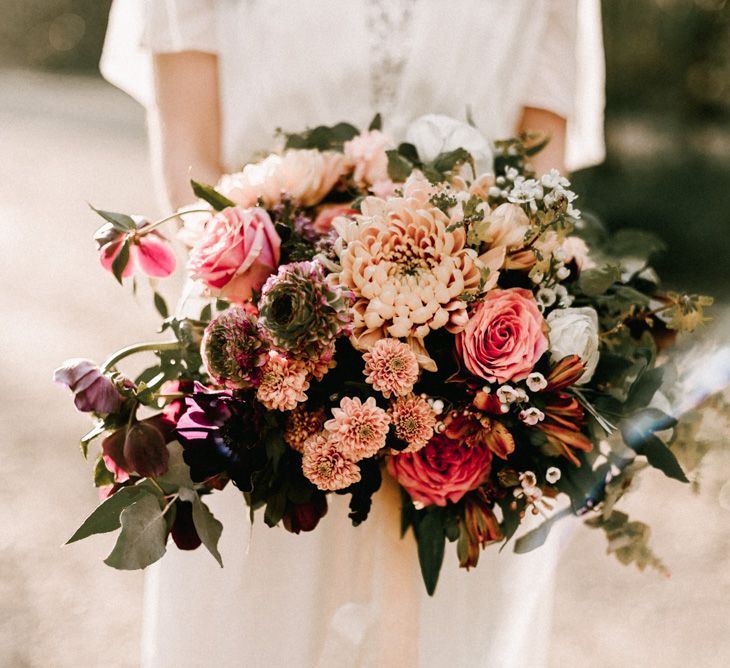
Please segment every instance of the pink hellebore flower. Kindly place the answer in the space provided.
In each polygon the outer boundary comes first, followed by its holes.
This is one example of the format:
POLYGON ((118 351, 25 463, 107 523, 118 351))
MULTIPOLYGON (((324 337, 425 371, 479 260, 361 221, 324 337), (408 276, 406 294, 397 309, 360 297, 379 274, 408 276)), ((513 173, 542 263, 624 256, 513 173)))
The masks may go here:
POLYGON ((105 225, 97 231, 95 238, 99 247, 101 264, 108 271, 113 272, 112 266, 127 240, 129 252, 128 260, 121 274, 122 278, 126 278, 134 274, 137 269, 148 276, 154 278, 163 278, 169 276, 174 271, 176 264, 176 258, 166 239, 156 232, 143 233, 146 222, 142 222, 137 232, 125 233, 116 231, 111 225, 105 225))
POLYGON ((82 412, 93 412, 103 414, 115 412, 120 408, 123 398, 109 378, 102 373, 98 366, 90 360, 75 358, 68 360, 60 367, 54 371, 54 381, 66 385, 74 394, 74 402, 77 409, 82 412))

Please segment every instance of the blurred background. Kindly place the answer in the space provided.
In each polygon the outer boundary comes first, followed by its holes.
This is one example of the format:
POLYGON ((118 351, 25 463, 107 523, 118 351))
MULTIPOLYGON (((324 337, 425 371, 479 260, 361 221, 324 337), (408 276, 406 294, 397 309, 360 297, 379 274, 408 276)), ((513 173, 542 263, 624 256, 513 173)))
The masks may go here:
MULTIPOLYGON (((115 288, 109 275, 95 270, 97 259, 90 237, 98 222, 85 206, 87 198, 109 210, 157 213, 147 154, 143 110, 99 77, 97 66, 111 0, 0 0, 0 200, 11 215, 0 227, 0 307, 5 319, 0 332, 0 469, 3 479, 0 488, 0 666, 90 666, 125 667, 138 665, 142 593, 142 574, 113 572, 100 562, 113 538, 100 537, 61 549, 61 545, 96 503, 88 469, 75 446, 88 422, 73 411, 67 393, 49 385, 52 368, 67 357, 84 355, 101 361, 110 350, 154 332, 158 319, 147 299, 115 288)), ((607 66, 607 160, 603 165, 573 175, 583 208, 596 212, 610 228, 639 227, 659 232, 670 247, 656 264, 666 283, 717 296, 716 320, 722 324, 730 294, 730 9, 726 0, 604 0, 603 8, 607 66)), ((620 508, 653 526, 655 549, 673 571, 671 580, 625 567, 605 554, 605 538, 594 530, 579 531, 567 549, 558 575, 552 666, 730 666, 730 497, 728 452, 712 452, 697 473, 697 494, 655 475, 646 475, 640 490, 626 497, 620 508)), ((729 436, 726 416, 719 415, 713 426, 729 436)), ((727 340, 728 329, 716 323, 713 332, 727 340)))

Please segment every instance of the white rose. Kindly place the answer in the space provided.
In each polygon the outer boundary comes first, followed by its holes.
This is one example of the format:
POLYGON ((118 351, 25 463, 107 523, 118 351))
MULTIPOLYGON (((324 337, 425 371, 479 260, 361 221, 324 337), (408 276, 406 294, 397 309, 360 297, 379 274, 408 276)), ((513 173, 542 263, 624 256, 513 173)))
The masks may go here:
POLYGON ((590 307, 556 309, 549 314, 546 319, 550 329, 549 337, 551 358, 555 362, 569 355, 579 355, 585 366, 585 371, 576 384, 582 385, 590 381, 595 371, 599 357, 598 316, 595 310, 590 307))
POLYGON ((429 162, 435 159, 439 154, 461 148, 466 149, 474 158, 478 166, 478 173, 493 170, 493 155, 490 144, 486 138, 474 127, 445 115, 431 114, 419 117, 411 123, 406 132, 406 141, 415 146, 422 161, 429 162))

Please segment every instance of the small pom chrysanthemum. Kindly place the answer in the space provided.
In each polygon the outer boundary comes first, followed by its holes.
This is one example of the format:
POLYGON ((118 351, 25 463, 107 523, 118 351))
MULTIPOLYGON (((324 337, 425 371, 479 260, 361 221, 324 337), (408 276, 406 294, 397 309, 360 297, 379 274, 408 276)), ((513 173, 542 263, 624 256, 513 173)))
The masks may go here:
POLYGON ((300 403, 307 399, 306 391, 309 387, 306 371, 300 363, 290 360, 274 351, 270 351, 268 359, 262 370, 261 381, 257 391, 257 398, 267 409, 284 411, 293 410, 300 403))
POLYGON ((323 408, 319 407, 312 410, 303 405, 300 405, 288 414, 285 431, 283 436, 286 443, 293 449, 298 452, 302 453, 304 444, 311 436, 320 432, 323 428, 325 420, 325 412, 323 408))
POLYGON ((410 395, 396 399, 391 406, 390 414, 396 437, 409 445, 401 452, 416 452, 426 445, 433 436, 436 422, 436 416, 433 410, 426 400, 419 396, 410 395))
POLYGON ((386 412, 381 408, 377 406, 374 397, 369 397, 364 403, 358 398, 351 398, 345 397, 341 399, 340 406, 332 409, 333 418, 325 422, 325 428, 330 434, 340 452, 353 461, 357 461, 375 455, 385 444, 390 421, 386 412))
POLYGON ((257 385, 261 376, 261 369, 268 359, 268 344, 258 326, 257 319, 240 307, 235 306, 228 309, 212 320, 206 328, 201 347, 203 361, 207 371, 215 383, 228 389, 246 389, 257 385))
POLYGON ((415 354, 408 345, 395 339, 385 338, 377 341, 373 346, 371 350, 363 355, 365 366, 364 370, 366 381, 372 385, 374 389, 382 393, 388 399, 391 395, 402 396, 411 392, 418 377, 419 369, 418 361, 415 354))
POLYGON ((302 469, 305 476, 319 489, 325 491, 332 491, 344 489, 359 481, 361 477, 360 470, 356 463, 344 456, 331 436, 327 436, 326 432, 311 436, 305 443, 303 449, 302 469))
POLYGON ((313 378, 320 380, 332 369, 336 367, 337 363, 335 356, 335 344, 333 343, 324 348, 320 355, 317 359, 305 361, 304 365, 313 378))

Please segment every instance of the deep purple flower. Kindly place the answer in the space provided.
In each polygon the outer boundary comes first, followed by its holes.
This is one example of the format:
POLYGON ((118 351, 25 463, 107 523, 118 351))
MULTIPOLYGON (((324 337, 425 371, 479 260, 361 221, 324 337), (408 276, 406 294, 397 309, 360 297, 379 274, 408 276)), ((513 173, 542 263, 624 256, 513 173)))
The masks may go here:
POLYGON ((76 358, 68 360, 60 367, 54 371, 54 381, 66 385, 74 394, 74 402, 77 409, 82 412, 93 412, 102 414, 116 412, 121 406, 123 398, 109 378, 103 374, 97 365, 91 360, 76 358))
POLYGON ((251 478, 254 472, 262 469, 266 461, 265 451, 258 439, 261 432, 261 416, 253 401, 237 398, 229 391, 209 391, 200 384, 196 384, 194 395, 185 398, 185 410, 178 420, 176 431, 177 437, 183 448, 183 458, 190 468, 192 481, 202 482, 213 476, 225 472, 241 491, 252 491, 251 478))

